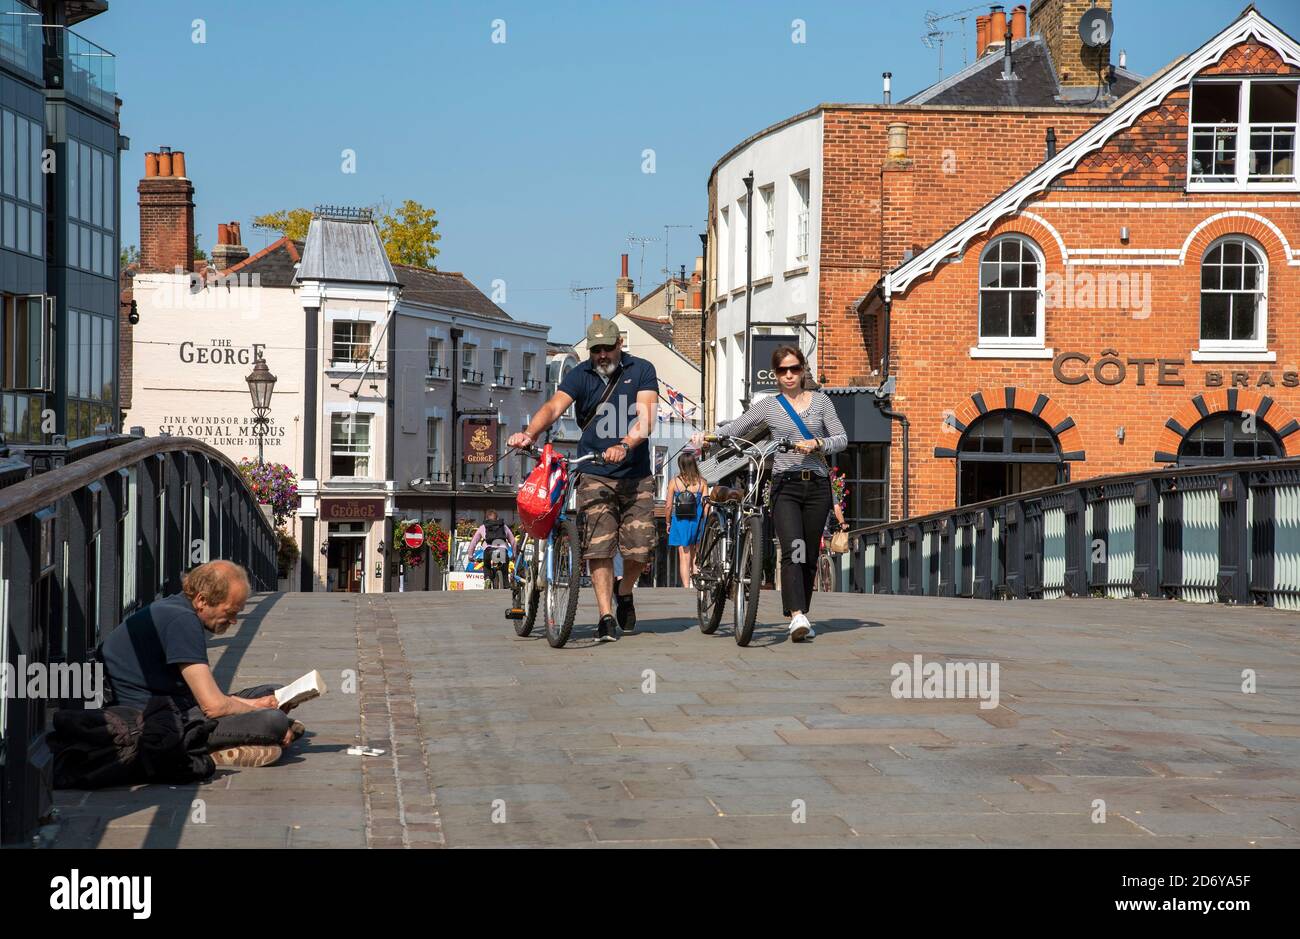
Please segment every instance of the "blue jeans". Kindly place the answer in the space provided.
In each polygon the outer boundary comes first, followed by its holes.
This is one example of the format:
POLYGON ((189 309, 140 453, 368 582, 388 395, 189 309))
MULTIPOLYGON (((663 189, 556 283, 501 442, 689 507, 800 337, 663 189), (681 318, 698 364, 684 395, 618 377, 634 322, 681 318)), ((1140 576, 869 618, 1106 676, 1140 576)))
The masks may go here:
MULTIPOLYGON (((209 749, 213 751, 243 745, 282 745, 293 720, 281 709, 260 709, 218 718, 216 727, 209 737, 209 749)), ((247 699, 259 698, 273 693, 283 686, 276 684, 266 684, 236 692, 231 696, 247 699)), ((194 707, 188 714, 189 719, 203 719, 202 708, 194 707)))

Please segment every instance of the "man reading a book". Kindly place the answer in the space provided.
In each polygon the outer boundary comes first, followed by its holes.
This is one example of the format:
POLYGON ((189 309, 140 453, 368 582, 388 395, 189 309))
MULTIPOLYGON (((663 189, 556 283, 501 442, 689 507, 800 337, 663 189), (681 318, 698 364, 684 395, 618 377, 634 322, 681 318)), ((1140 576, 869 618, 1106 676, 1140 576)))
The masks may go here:
POLYGON ((265 766, 278 760, 288 746, 303 734, 303 726, 280 708, 274 692, 281 686, 263 685, 226 695, 218 688, 207 660, 206 634, 221 635, 235 622, 250 594, 250 583, 242 566, 219 559, 195 567, 183 579, 183 593, 165 597, 131 614, 103 643, 101 655, 116 704, 143 710, 151 697, 171 696, 190 719, 215 719, 218 724, 208 739, 214 761, 220 766, 265 766))

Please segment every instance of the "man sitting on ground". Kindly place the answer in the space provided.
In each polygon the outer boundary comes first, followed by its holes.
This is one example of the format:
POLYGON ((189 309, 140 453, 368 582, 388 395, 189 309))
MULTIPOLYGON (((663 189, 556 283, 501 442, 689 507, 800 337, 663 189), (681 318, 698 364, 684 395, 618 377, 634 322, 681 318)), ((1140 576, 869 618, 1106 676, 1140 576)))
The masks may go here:
POLYGON ((165 597, 131 614, 103 643, 101 656, 116 703, 143 710, 151 697, 171 696, 190 719, 214 719, 218 722, 208 741, 217 766, 264 766, 276 762, 291 743, 303 734, 304 727, 279 708, 274 692, 280 685, 263 685, 226 695, 219 690, 207 661, 206 634, 221 635, 235 622, 251 591, 245 569, 229 561, 217 560, 197 566, 184 577, 183 593, 165 597))

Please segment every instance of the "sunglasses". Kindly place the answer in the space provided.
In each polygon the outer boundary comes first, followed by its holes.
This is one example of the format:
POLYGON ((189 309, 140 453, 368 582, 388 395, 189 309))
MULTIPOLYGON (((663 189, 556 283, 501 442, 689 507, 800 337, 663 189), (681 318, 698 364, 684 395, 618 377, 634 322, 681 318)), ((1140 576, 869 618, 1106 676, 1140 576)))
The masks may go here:
POLYGON ((803 365, 795 365, 793 366, 777 366, 773 369, 776 375, 795 374, 801 374, 803 370, 803 365))
POLYGON ((598 355, 612 353, 616 346, 608 345, 590 346, 590 353, 598 355))

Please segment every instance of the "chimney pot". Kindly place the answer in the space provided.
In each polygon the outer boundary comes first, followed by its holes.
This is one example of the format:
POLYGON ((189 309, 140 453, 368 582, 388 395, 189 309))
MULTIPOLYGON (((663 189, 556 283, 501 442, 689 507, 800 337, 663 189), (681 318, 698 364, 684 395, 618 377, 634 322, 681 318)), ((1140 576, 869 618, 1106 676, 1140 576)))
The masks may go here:
POLYGON ((157 177, 159 167, 158 154, 153 152, 145 152, 145 174, 146 178, 157 177))
POLYGON ((173 175, 182 178, 186 177, 185 156, 184 151, 175 151, 172 153, 173 169, 173 175))
POLYGON ((592 318, 592 322, 598 321, 602 319, 601 314, 597 313, 593 313, 592 318))
POLYGON ((979 58, 984 54, 988 43, 989 23, 989 15, 976 16, 976 57, 979 58))
POLYGON ((882 73, 883 93, 883 103, 889 106, 892 102, 892 72, 887 71, 882 73))
POLYGON ((1006 15, 1001 5, 991 6, 988 42, 986 48, 1001 47, 1005 44, 1005 36, 1007 24, 1006 15))
POLYGON ((1020 4, 1013 9, 1011 18, 1012 36, 1012 40, 1022 40, 1027 38, 1027 8, 1024 4, 1020 4))
POLYGON ((229 226, 225 223, 218 223, 217 243, 220 245, 224 245, 231 244, 229 233, 229 226))
POLYGON ((158 156, 158 175, 162 177, 173 177, 173 162, 172 155, 169 147, 161 147, 158 156))
POLYGON ((620 277, 625 278, 629 277, 628 270, 629 256, 624 252, 621 256, 621 272, 620 277))
POLYGON ((906 160, 908 151, 908 124, 899 122, 889 124, 887 129, 888 139, 888 148, 887 159, 892 160, 906 160))
POLYGON ((242 245, 241 222, 233 221, 228 224, 232 239, 231 243, 237 245, 242 245))

